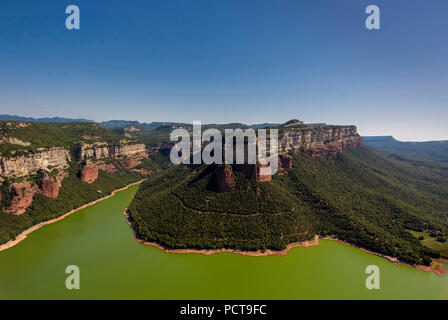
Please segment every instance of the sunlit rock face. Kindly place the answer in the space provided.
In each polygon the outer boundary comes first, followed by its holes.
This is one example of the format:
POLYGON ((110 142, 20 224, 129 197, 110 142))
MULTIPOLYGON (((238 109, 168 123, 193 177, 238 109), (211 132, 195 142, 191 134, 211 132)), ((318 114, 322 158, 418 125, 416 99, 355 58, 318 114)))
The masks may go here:
POLYGON ((68 168, 70 160, 69 150, 64 148, 56 147, 15 157, 0 157, 0 176, 7 178, 16 178, 25 177, 32 174, 36 174, 39 170, 48 171, 55 169, 62 170, 68 168))
POLYGON ((6 212, 18 215, 23 214, 26 210, 31 204, 33 200, 34 195, 37 193, 38 189, 36 185, 32 185, 30 181, 22 181, 24 182, 16 183, 12 184, 10 188, 10 200, 9 205, 5 208, 2 209, 6 212))
POLYGON ((279 138, 278 145, 280 154, 289 152, 290 150, 297 151, 302 151, 309 154, 314 157, 332 156, 351 147, 360 147, 364 146, 363 138, 357 133, 356 126, 351 125, 347 126, 315 126, 300 124, 295 123, 284 127, 279 129, 279 138))
POLYGON ((78 146, 77 150, 77 154, 78 160, 84 160, 92 158, 96 159, 113 158, 117 158, 122 157, 139 155, 146 156, 145 144, 127 143, 110 144, 102 142, 92 144, 83 144, 78 146))
POLYGON ((98 177, 98 167, 96 164, 90 163, 92 164, 87 164, 81 169, 80 176, 81 180, 89 184, 95 182, 98 177))

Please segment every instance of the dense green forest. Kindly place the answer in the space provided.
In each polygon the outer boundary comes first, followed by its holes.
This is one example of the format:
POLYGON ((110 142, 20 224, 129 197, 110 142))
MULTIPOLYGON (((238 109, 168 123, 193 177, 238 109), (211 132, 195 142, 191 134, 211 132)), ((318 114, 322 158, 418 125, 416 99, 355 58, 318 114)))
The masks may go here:
POLYGON ((10 155, 14 151, 16 156, 18 151, 34 151, 39 148, 60 147, 70 148, 76 142, 92 143, 96 141, 109 142, 117 142, 128 138, 121 136, 101 127, 95 123, 46 123, 7 121, 9 122, 0 121, 0 154, 5 157, 10 155), (27 146, 9 143, 6 141, 1 141, 2 138, 9 138, 13 137, 31 145, 27 146))
POLYGON ((322 236, 330 235, 413 264, 428 264, 431 257, 438 257, 438 252, 425 247, 410 231, 425 231, 445 241, 448 231, 448 169, 433 163, 410 161, 386 155, 364 148, 355 148, 333 157, 312 158, 304 154, 293 154, 293 168, 285 175, 276 175, 271 182, 259 183, 249 180, 235 171, 235 189, 227 193, 213 192, 213 170, 206 166, 191 168, 184 166, 175 166, 144 182, 129 208, 130 218, 139 237, 147 241, 154 241, 171 248, 232 248, 246 250, 284 249, 291 242, 311 239, 316 233, 322 236))

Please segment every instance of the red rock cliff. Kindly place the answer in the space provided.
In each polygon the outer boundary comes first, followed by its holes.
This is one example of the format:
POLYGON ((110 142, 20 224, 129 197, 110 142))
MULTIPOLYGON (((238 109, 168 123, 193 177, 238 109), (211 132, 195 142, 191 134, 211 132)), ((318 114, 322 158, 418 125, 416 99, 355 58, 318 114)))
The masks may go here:
POLYGON ((90 184, 91 183, 93 183, 98 177, 98 166, 95 164, 86 164, 82 169, 80 175, 81 180, 90 184))
POLYGON ((60 186, 61 186, 59 182, 51 178, 46 177, 42 179, 41 186, 41 193, 46 196, 50 198, 56 199, 58 197, 60 186))
POLYGON ((234 189, 235 185, 232 167, 230 165, 226 165, 223 167, 219 166, 215 168, 215 182, 216 188, 218 192, 228 192, 234 189))
POLYGON ((10 191, 11 199, 8 207, 4 208, 5 212, 14 214, 18 215, 23 214, 26 210, 31 204, 34 196, 37 192, 37 186, 32 186, 30 181, 26 181, 22 182, 11 184, 10 191))

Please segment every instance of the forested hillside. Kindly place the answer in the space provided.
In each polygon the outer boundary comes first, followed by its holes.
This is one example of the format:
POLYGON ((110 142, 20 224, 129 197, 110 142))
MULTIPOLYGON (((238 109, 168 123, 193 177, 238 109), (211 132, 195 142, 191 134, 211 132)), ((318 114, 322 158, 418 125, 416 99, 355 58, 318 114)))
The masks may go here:
POLYGON ((239 173, 235 173, 235 189, 225 193, 218 193, 212 188, 213 170, 205 166, 194 168, 176 166, 143 183, 129 208, 130 218, 139 237, 147 241, 154 241, 171 248, 232 248, 246 250, 282 249, 292 242, 310 239, 316 234, 323 236, 330 235, 357 245, 415 264, 426 264, 438 254, 425 247, 408 230, 423 231, 433 234, 441 241, 446 240, 448 228, 448 171, 442 166, 411 161, 405 161, 364 148, 355 148, 333 157, 314 158, 302 153, 293 154, 293 166, 286 175, 275 175, 272 181, 263 183, 249 180, 239 173))

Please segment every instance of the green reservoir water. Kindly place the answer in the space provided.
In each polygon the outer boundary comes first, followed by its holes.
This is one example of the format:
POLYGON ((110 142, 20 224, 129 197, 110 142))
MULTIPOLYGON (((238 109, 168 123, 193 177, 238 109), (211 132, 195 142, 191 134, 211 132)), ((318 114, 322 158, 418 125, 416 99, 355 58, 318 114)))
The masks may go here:
POLYGON ((0 253, 0 299, 154 299, 354 299, 448 299, 448 278, 402 266, 396 266, 381 258, 364 252, 355 248, 331 241, 322 241, 319 246, 307 248, 295 248, 286 256, 250 257, 227 253, 208 256, 196 254, 168 254, 156 248, 137 243, 122 213, 139 187, 134 186, 108 199, 76 213, 54 224, 46 226, 29 235, 27 239, 16 246, 0 253), (377 265, 381 271, 380 290, 366 290, 364 269, 369 265, 377 265), (66 275, 65 270, 68 265, 77 265, 80 269, 80 290, 67 290, 65 286, 66 275))

